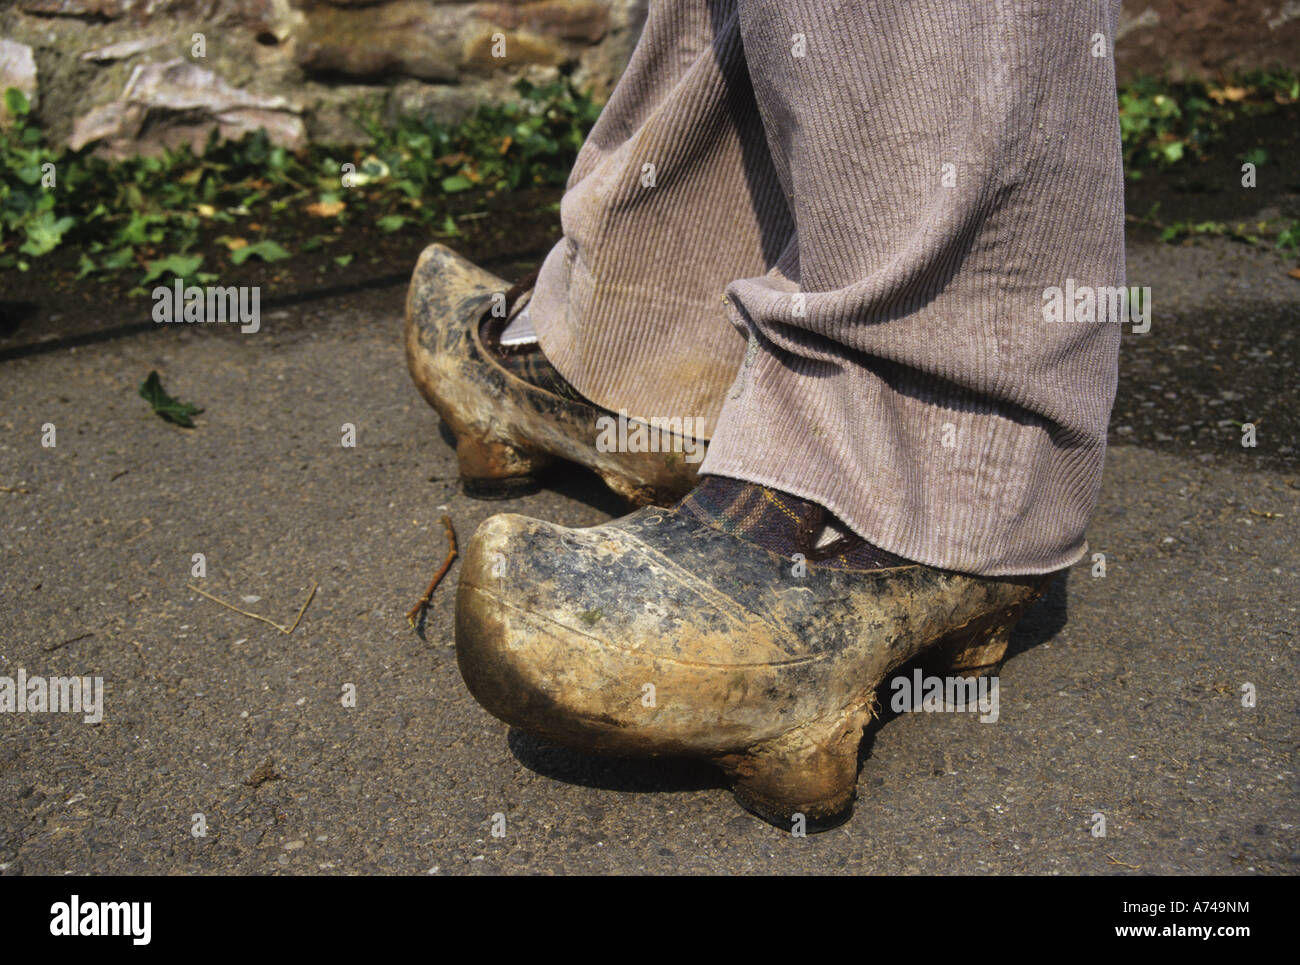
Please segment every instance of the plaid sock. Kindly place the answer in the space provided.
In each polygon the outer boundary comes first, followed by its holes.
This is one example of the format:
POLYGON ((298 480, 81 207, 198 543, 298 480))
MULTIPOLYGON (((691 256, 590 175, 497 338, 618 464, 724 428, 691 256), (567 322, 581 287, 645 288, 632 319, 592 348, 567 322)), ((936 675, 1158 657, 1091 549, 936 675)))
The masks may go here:
POLYGON ((579 402, 589 402, 577 392, 551 364, 542 352, 537 342, 524 345, 508 347, 494 347, 493 352, 497 362, 517 377, 534 386, 566 399, 579 402))
POLYGON ((861 570, 912 565, 908 561, 881 549, 842 528, 821 506, 780 491, 727 477, 702 475, 698 485, 677 504, 677 509, 691 515, 712 528, 731 534, 788 558, 800 553, 808 563, 827 568, 861 570), (844 534, 828 542, 819 540, 828 524, 844 534))
MULTIPOLYGON (((485 346, 497 362, 517 377, 534 386, 566 399, 591 404, 588 400, 575 390, 553 366, 543 353, 537 341, 503 347, 500 342, 502 333, 514 316, 514 311, 505 320, 489 315, 485 316, 480 324, 480 336, 485 346)), ((507 301, 514 309, 531 285, 535 275, 516 284, 507 294, 507 301)))

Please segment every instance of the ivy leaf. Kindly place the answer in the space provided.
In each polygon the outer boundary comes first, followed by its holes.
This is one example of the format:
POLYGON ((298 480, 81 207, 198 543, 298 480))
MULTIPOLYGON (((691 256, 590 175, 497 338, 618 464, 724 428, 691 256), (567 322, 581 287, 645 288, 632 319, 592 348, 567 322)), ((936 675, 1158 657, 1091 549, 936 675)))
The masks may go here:
POLYGON ((140 284, 145 285, 163 276, 170 275, 183 279, 190 275, 196 270, 203 259, 202 255, 187 256, 178 254, 174 254, 167 257, 147 262, 147 271, 140 284))
POLYGON ((9 114, 14 117, 20 117, 26 115, 30 109, 30 103, 25 94, 18 88, 10 87, 4 91, 4 103, 9 114))
POLYGON ((472 182, 467 178, 461 175, 454 175, 442 179, 441 184, 442 190, 447 193, 453 193, 466 190, 473 186, 472 182))
POLYGON ((51 211, 43 211, 25 226, 27 239, 20 249, 23 253, 35 256, 43 256, 58 246, 63 236, 75 223, 72 217, 55 218, 51 211))
POLYGON ((266 262, 274 262, 287 259, 291 257, 290 253, 277 243, 269 240, 259 242, 242 247, 232 252, 231 259, 233 264, 240 265, 251 256, 255 255, 266 262))
POLYGON ((376 223, 381 230, 387 233, 391 233, 399 230, 406 224, 409 219, 401 215, 393 214, 379 219, 376 223))
POLYGON ((127 246, 110 253, 100 265, 104 270, 113 271, 124 269, 135 263, 135 255, 133 247, 127 246))
POLYGON ((139 393, 151 406, 156 414, 165 420, 180 426, 190 428, 195 427, 192 417, 204 411, 190 403, 183 403, 169 396, 164 390, 157 372, 151 371, 145 381, 140 384, 139 393))

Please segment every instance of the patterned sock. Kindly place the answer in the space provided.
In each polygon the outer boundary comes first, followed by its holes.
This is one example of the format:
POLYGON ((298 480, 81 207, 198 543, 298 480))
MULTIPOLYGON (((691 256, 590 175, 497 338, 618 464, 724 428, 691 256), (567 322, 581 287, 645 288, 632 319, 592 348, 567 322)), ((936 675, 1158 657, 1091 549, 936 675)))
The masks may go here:
MULTIPOLYGON (((588 400, 575 390, 551 364, 544 354, 535 338, 509 345, 501 343, 506 331, 528 308, 529 302, 524 302, 524 308, 510 315, 504 321, 489 314, 482 322, 480 334, 484 344, 497 362, 517 377, 534 386, 566 399, 590 404, 588 400)), ((526 327, 528 334, 532 334, 531 322, 526 327)))
POLYGON ((545 357, 537 342, 500 349, 494 353, 497 362, 517 377, 534 386, 566 399, 590 404, 588 400, 575 390, 551 364, 545 357))
POLYGON ((911 565, 908 561, 877 547, 846 529, 821 506, 780 491, 727 477, 701 476, 698 485, 677 504, 677 509, 693 516, 707 526, 731 534, 788 558, 801 553, 808 563, 824 568, 864 570, 911 565))

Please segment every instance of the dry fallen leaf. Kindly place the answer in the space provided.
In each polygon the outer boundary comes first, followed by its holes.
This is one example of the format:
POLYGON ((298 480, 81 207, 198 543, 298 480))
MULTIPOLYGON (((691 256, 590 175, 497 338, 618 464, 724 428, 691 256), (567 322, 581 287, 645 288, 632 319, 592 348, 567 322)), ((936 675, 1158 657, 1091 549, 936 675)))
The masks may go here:
POLYGON ((344 210, 346 206, 345 202, 339 200, 331 202, 315 202, 307 206, 306 211, 313 216, 325 218, 334 217, 344 210))
POLYGON ((1296 279, 1300 279, 1300 267, 1291 269, 1288 273, 1288 276, 1296 279))
POLYGON ((1221 88, 1210 88, 1208 92, 1209 96, 1218 103, 1231 102, 1239 102, 1243 100, 1250 94, 1254 92, 1254 88, 1248 88, 1232 86, 1221 88))

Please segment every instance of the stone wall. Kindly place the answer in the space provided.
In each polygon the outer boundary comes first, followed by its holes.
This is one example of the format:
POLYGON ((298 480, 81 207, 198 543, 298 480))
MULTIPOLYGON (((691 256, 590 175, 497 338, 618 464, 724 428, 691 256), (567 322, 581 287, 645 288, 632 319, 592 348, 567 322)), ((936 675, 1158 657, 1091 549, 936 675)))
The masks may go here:
POLYGON ((276 141, 293 146, 308 140, 345 141, 361 136, 352 126, 350 107, 364 98, 378 103, 386 113, 422 112, 450 122, 469 114, 482 100, 506 98, 518 76, 545 83, 565 69, 579 85, 606 96, 627 60, 644 17, 645 0, 506 0, 492 3, 461 0, 13 0, 0 13, 0 86, 19 86, 34 96, 41 121, 55 137, 77 146, 94 143, 101 154, 150 153, 185 141, 201 145, 214 125, 229 135, 264 125, 276 141))
MULTIPOLYGON (((42 123, 57 138, 113 157, 186 143, 201 145, 214 126, 229 135, 264 126, 278 142, 296 146, 308 140, 345 141, 360 136, 349 121, 349 105, 368 97, 388 113, 427 112, 444 121, 462 118, 484 99, 505 97, 517 76, 543 82, 565 70, 603 96, 612 86, 631 52, 649 0, 66 0, 9 0, 0 9, 0 87, 17 86, 32 94, 42 123)), ((1269 66, 1300 69, 1300 3, 1295 0, 1135 0, 1126 7, 1115 50, 1121 76, 1158 71, 1184 76, 1269 66)))
POLYGON ((1177 79, 1212 76, 1224 72, 1279 68, 1300 72, 1300 3, 1295 0, 1124 0, 1116 45, 1116 57, 1121 79, 1138 74, 1163 74, 1177 79))

